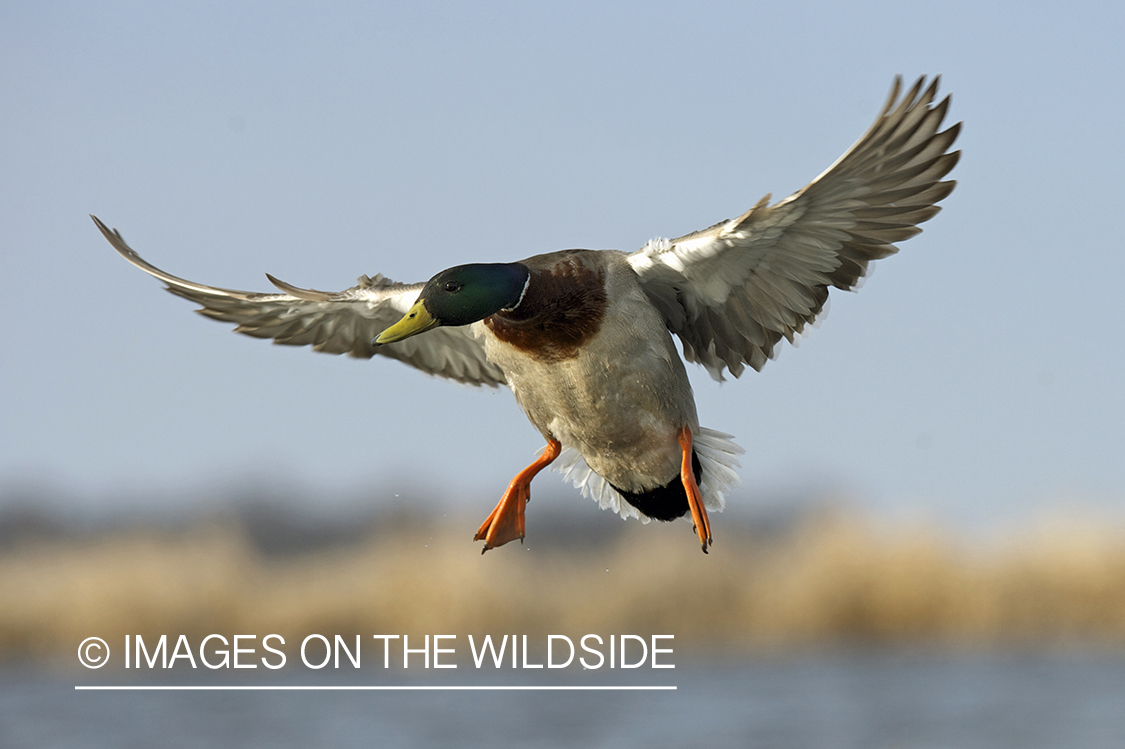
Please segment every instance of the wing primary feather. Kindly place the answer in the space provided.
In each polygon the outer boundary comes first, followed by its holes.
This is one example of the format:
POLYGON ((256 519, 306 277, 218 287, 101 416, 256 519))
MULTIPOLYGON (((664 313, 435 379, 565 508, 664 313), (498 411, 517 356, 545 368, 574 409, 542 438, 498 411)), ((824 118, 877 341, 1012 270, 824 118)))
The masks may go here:
POLYGON ((686 359, 700 363, 719 380, 725 368, 738 377, 745 363, 758 370, 774 353, 782 336, 792 341, 827 308, 828 288, 855 289, 866 274, 872 261, 898 252, 896 244, 922 231, 919 225, 934 217, 957 182, 943 179, 958 163, 960 151, 949 151, 960 132, 960 122, 940 131, 951 104, 949 95, 937 101, 940 77, 919 77, 904 93, 902 76, 896 76, 881 112, 857 142, 807 186, 770 207, 769 196, 738 217, 670 241, 651 242, 628 257, 646 293, 664 316, 669 329, 681 339, 686 359))
POLYGON ((331 301, 334 295, 330 293, 311 289, 305 289, 292 285, 280 280, 266 272, 266 277, 274 286, 283 291, 296 298, 308 301, 326 302, 331 301))
POLYGON ((120 233, 91 216, 98 228, 118 253, 135 266, 165 283, 169 292, 200 305, 199 313, 209 318, 235 325, 235 332, 258 338, 271 339, 278 344, 296 346, 310 345, 315 351, 364 358, 378 356, 395 359, 428 373, 468 384, 496 386, 506 384, 504 372, 486 358, 482 341, 467 327, 437 329, 412 339, 376 349, 370 341, 387 327, 397 321, 415 300, 422 284, 401 284, 380 276, 361 276, 355 287, 336 293, 296 287, 267 274, 267 278, 283 293, 257 293, 218 288, 196 283, 168 274, 144 260, 126 244, 120 233))

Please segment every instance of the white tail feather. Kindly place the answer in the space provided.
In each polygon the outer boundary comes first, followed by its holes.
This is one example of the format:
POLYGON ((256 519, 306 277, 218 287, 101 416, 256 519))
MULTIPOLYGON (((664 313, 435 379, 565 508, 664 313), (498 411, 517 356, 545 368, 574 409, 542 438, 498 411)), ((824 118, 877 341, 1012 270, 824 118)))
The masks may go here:
MULTIPOLYGON (((707 511, 721 512, 725 506, 726 495, 740 482, 737 471, 741 464, 735 456, 743 454, 744 450, 732 441, 732 436, 715 430, 700 427, 693 431, 693 446, 703 468, 700 489, 707 511)), ((612 510, 624 519, 635 517, 647 524, 652 519, 641 515, 635 507, 627 502, 603 477, 595 473, 575 449, 566 447, 552 466, 586 496, 593 498, 602 510, 612 510)))

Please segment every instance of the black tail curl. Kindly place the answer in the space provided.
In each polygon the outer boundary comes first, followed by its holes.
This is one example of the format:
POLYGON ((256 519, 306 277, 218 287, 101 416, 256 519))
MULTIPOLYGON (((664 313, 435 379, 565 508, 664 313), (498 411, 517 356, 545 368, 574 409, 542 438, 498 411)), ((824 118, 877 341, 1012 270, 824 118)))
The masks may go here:
MULTIPOLYGON (((614 486, 626 501, 644 515, 654 519, 667 522, 680 518, 689 512, 688 498, 680 478, 678 474, 668 484, 640 493, 629 492, 614 486)), ((697 484, 702 481, 702 467, 697 455, 693 449, 692 456, 692 468, 697 484)))

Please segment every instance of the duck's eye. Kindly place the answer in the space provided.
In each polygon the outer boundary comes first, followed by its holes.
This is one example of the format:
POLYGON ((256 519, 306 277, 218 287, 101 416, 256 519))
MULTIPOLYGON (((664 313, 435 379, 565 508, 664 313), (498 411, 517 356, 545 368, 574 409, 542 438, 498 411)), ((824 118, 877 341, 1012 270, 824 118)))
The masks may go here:
POLYGON ((461 290, 462 284, 456 281, 447 281, 444 286, 444 290, 451 293, 455 293, 461 290))

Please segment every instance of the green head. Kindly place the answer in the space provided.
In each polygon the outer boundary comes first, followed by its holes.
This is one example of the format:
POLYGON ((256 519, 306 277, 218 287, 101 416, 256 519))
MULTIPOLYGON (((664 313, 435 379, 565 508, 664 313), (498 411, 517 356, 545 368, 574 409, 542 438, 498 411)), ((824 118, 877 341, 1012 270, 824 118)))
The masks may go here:
POLYGON ((484 319, 502 310, 514 308, 521 299, 530 277, 528 268, 520 263, 501 264, 471 264, 458 266, 442 271, 426 283, 413 306, 401 320, 385 330, 375 340, 376 345, 395 342, 440 325, 456 326, 467 325, 484 319))

